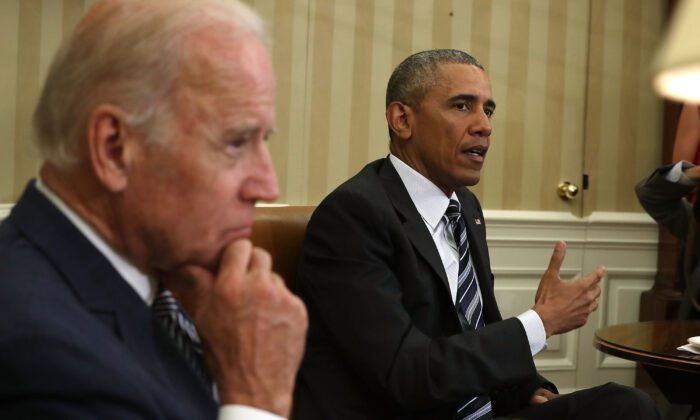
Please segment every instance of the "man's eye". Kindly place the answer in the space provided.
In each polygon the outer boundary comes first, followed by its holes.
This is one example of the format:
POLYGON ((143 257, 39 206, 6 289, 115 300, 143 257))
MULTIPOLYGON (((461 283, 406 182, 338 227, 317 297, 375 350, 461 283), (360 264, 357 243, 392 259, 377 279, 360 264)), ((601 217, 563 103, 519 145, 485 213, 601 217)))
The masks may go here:
POLYGON ((229 142, 229 146, 236 148, 240 148, 241 147, 245 144, 246 140, 247 139, 241 138, 237 139, 235 139, 229 142))
POLYGON ((484 111, 486 115, 490 118, 491 118, 494 113, 494 110, 492 109, 485 109, 484 111))
POLYGON ((455 106, 456 109, 461 110, 467 110, 468 108, 468 104, 464 103, 456 103, 455 106))

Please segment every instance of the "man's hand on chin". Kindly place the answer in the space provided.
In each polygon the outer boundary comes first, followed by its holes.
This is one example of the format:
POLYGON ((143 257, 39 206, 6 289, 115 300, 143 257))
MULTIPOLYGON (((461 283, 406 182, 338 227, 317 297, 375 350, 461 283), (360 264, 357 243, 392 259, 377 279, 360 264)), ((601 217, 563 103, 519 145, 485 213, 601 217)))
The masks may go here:
POLYGON ((532 405, 540 404, 561 396, 560 394, 556 394, 544 388, 540 388, 534 392, 531 398, 530 403, 532 405))
POLYGON ((301 300, 288 290, 282 279, 271 270, 271 259, 268 253, 255 247, 246 238, 230 243, 223 252, 218 270, 214 272, 199 266, 186 267, 195 287, 182 293, 183 304, 190 313, 202 341, 205 359, 217 385, 222 404, 237 404, 253 406, 288 418, 291 407, 293 385, 303 352, 308 321, 305 307, 301 300))

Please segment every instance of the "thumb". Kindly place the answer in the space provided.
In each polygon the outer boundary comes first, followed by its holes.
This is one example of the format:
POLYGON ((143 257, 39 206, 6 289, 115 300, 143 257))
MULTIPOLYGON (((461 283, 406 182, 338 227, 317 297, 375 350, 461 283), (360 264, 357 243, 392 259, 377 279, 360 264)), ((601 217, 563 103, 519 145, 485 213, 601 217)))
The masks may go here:
POLYGON ((533 405, 544 403, 548 401, 546 397, 539 395, 533 395, 533 397, 531 399, 530 404, 533 405))
POLYGON ((566 244, 562 241, 558 241, 555 245, 553 253, 548 267, 543 278, 550 278, 558 279, 560 270, 564 259, 566 254, 566 244))
POLYGON ((548 267, 540 281, 535 297, 535 303, 539 302, 543 291, 548 289, 550 283, 560 278, 559 274, 566 252, 566 244, 562 241, 558 241, 555 245, 551 259, 548 267))

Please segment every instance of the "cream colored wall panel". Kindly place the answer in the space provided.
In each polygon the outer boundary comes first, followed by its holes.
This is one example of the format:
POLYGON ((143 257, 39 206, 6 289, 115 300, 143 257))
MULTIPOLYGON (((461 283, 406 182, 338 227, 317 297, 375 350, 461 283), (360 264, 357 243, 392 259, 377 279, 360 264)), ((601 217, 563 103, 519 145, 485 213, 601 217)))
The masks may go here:
MULTIPOLYGON (((526 163, 523 158, 526 120, 526 99, 528 95, 527 74, 523 69, 527 67, 529 59, 529 26, 531 11, 529 1, 515 1, 510 3, 510 24, 511 28, 508 44, 508 49, 507 90, 508 94, 505 100, 508 115, 504 125, 505 130, 500 137, 503 143, 504 155, 504 163, 500 175, 503 179, 502 208, 515 209, 520 208, 523 194, 529 194, 528 190, 523 191, 519 183, 510 181, 520 178, 526 163)), ((533 162, 527 162, 528 167, 533 162)))
POLYGON ((453 16, 451 28, 451 38, 452 48, 462 50, 468 53, 473 54, 472 48, 470 24, 472 15, 473 4, 474 0, 457 0, 452 2, 452 8, 453 16))
MULTIPOLYGON (((371 137, 370 123, 373 109, 372 98, 372 87, 374 60, 378 58, 373 52, 381 41, 375 40, 375 20, 380 6, 370 0, 358 0, 354 11, 355 22, 353 46, 352 90, 350 98, 351 102, 350 112, 342 117, 349 119, 348 140, 348 152, 344 157, 343 171, 334 184, 329 185, 329 191, 359 171, 368 162, 371 137)), ((393 23, 391 18, 393 11, 385 16, 389 17, 388 22, 393 23)), ((387 50, 387 58, 391 56, 391 50, 387 50)))
MULTIPOLYGON (((307 43, 309 36, 308 14, 310 5, 308 0, 295 0, 291 11, 291 52, 288 73, 288 94, 284 107, 278 107, 278 113, 286 113, 289 130, 276 141, 287 143, 287 170, 283 181, 286 186, 285 200, 283 202, 300 205, 308 203, 306 192, 309 165, 308 156, 309 143, 307 139, 308 131, 307 117, 309 110, 307 106, 310 93, 307 83, 308 52, 307 43)), ((285 159, 284 154, 279 159, 285 159)))
MULTIPOLYGON (((634 179, 638 181, 650 174, 653 169, 661 165, 662 159, 662 152, 663 102, 651 88, 651 66, 641 66, 638 89, 639 97, 636 122, 638 129, 639 137, 637 141, 635 173, 634 179)), ((642 2, 642 23, 640 61, 644 63, 651 63, 660 37, 663 18, 666 13, 662 2, 642 2)), ((643 211, 635 197, 633 207, 629 211, 643 211)))
MULTIPOLYGON (((503 137, 506 133, 506 122, 508 118, 508 107, 507 98, 508 92, 509 44, 511 27, 510 10, 510 1, 492 1, 492 7, 490 19, 490 51, 488 57, 488 63, 485 67, 491 81, 494 99, 497 105, 497 112, 492 120, 492 129, 491 142, 480 183, 481 193, 480 197, 484 202, 486 208, 502 208, 503 188, 503 181, 502 174, 505 156, 505 142, 503 137)), ((479 61, 486 58, 475 56, 479 61)))
POLYGON ((605 325, 613 325, 625 323, 637 322, 639 314, 638 308, 628 305, 628 302, 638 302, 642 292, 649 290, 653 284, 655 274, 655 270, 626 270, 608 269, 606 277, 605 292, 607 301, 604 305, 606 309, 605 318, 605 325))
POLYGON ((603 99, 600 109, 596 110, 601 116, 602 133, 597 157, 600 170, 599 175, 599 182, 596 186, 597 192, 598 210, 613 210, 617 191, 614 173, 610 173, 610 168, 616 168, 618 159, 617 140, 623 133, 620 128, 619 119, 620 103, 619 88, 621 84, 622 72, 622 13, 621 2, 605 2, 605 12, 604 31, 605 35, 602 89, 603 99))
MULTIPOLYGON (((648 290, 653 286, 655 270, 648 270, 644 272, 625 270, 609 270, 606 277, 602 298, 607 299, 604 306, 605 312, 602 316, 605 320, 605 325, 614 325, 626 323, 637 322, 639 313, 637 305, 629 305, 629 302, 639 302, 642 293, 648 290)), ((633 368, 636 363, 599 352, 597 356, 598 366, 604 369, 628 367, 633 368)))
MULTIPOLYGON (((528 267, 533 268, 540 277, 548 267, 556 240, 546 240, 536 241, 529 238, 523 238, 522 242, 515 240, 504 241, 488 239, 490 257, 492 266, 500 268, 507 267, 515 267, 522 269, 528 267)), ((562 268, 562 278, 567 279, 566 274, 570 270, 575 269, 575 273, 579 276, 585 242, 579 241, 571 240, 567 242, 567 250, 565 259, 562 268)), ((572 274, 568 279, 574 278, 572 274)))
POLYGON ((582 242, 586 235, 587 220, 579 218, 565 212, 494 210, 485 210, 484 213, 487 224, 488 237, 490 241, 512 241, 515 236, 521 243, 524 237, 526 241, 543 242, 552 242, 552 247, 557 240, 582 242))
MULTIPOLYGON (((270 148, 279 176, 283 203, 316 204, 328 191, 361 168, 365 163, 388 153, 383 96, 392 67, 412 52, 433 47, 454 47, 467 50, 484 63, 491 78, 498 109, 493 124, 492 147, 484 169, 483 182, 473 188, 486 209, 565 211, 575 214, 584 200, 584 214, 602 210, 640 211, 629 184, 647 174, 659 163, 661 118, 660 103, 648 87, 648 64, 659 36, 663 14, 663 0, 605 2, 600 0, 486 0, 482 1, 420 0, 248 0, 264 17, 273 42, 271 49, 278 81, 278 134, 271 139, 270 148), (553 187, 562 176, 578 183, 581 170, 570 159, 581 153, 579 141, 585 133, 585 167, 590 176, 591 187, 577 203, 564 203, 554 196, 553 187), (624 13, 624 8, 639 5, 638 14, 624 13), (626 97, 632 80, 636 85, 634 97, 626 97), (631 121, 637 134, 625 139, 631 121), (622 77, 632 67, 638 74, 622 77), (333 10, 325 17, 316 11, 333 10)), ((26 65, 16 76, 0 76, 1 84, 21 77, 22 95, 0 101, 3 119, 14 117, 11 124, 2 124, 5 142, 1 146, 0 199, 12 200, 35 171, 36 159, 29 141, 29 118, 37 91, 64 31, 68 32, 93 0, 6 0, 0 7, 7 8, 38 4, 36 16, 25 14, 23 18, 39 22, 33 34, 25 24, 21 47, 17 28, 14 42, 5 42, 0 50, 0 58, 7 64, 20 57, 26 65), (27 61, 38 51, 37 65, 27 61)), ((2 26, 4 39, 12 41, 12 23, 2 26)), ((17 19, 19 12, 3 13, 1 19, 17 19)), ((7 73, 12 66, 0 70, 7 73)))
POLYGON ((545 96, 539 93, 545 91, 546 81, 546 65, 548 26, 548 13, 549 1, 537 1, 531 3, 529 29, 529 40, 527 70, 527 82, 528 90, 539 94, 526 94, 523 157, 523 166, 527 169, 523 171, 518 184, 518 177, 506 180, 519 186, 522 191, 520 209, 525 210, 532 210, 539 209, 542 191, 539 187, 543 166, 539 164, 542 148, 546 146, 551 139, 546 139, 544 135, 546 122, 545 113, 545 96))
POLYGON ((337 3, 335 10, 333 30, 332 62, 330 68, 331 78, 331 98, 328 118, 330 119, 329 130, 327 134, 329 141, 326 191, 331 191, 348 178, 348 156, 352 141, 351 134, 351 111, 352 105, 348 98, 352 98, 354 89, 353 82, 354 59, 355 21, 355 15, 356 5, 354 0, 337 3))
POLYGON ((246 0, 247 3, 262 16, 265 22, 265 30, 267 34, 270 39, 275 39, 275 25, 270 23, 275 22, 275 12, 276 0, 254 0, 251 2, 250 0, 246 0))
POLYGON ((415 52, 426 50, 433 48, 442 48, 438 46, 433 47, 432 33, 433 29, 433 0, 420 0, 414 2, 412 11, 413 17, 413 30, 411 36, 412 44, 412 51, 415 52))
POLYGON ((0 39, 4 40, 0 44, 0 60, 4 63, 0 67, 0 202, 11 202, 15 200, 14 189, 14 176, 15 132, 17 83, 19 8, 19 0, 9 0, 0 2, 0 39))
MULTIPOLYGON (((371 85, 369 99, 369 124, 367 138, 368 145, 367 150, 366 162, 385 156, 389 153, 389 142, 387 125, 385 115, 385 93, 387 84, 395 65, 392 61, 394 0, 375 0, 374 5, 373 48, 372 50, 371 85)), ((358 162, 348 175, 354 175, 363 165, 358 162)), ((359 138, 352 140, 358 142, 365 141, 365 139, 359 138)))
POLYGON ((308 150, 308 161, 307 200, 312 203, 318 203, 327 194, 327 180, 330 125, 329 113, 335 112, 330 108, 331 102, 331 88, 332 74, 330 70, 333 54, 332 48, 333 44, 335 7, 341 1, 327 0, 318 0, 310 2, 309 51, 307 73, 307 85, 310 91, 307 98, 308 150))
POLYGON ((40 66, 39 75, 42 85, 46 77, 53 57, 60 46, 63 38, 63 19, 58 19, 57 16, 62 16, 63 10, 63 1, 43 0, 42 5, 42 15, 40 47, 40 66))
POLYGON ((15 118, 13 196, 17 198, 26 185, 27 181, 36 174, 38 163, 38 155, 32 139, 31 121, 34 107, 39 95, 41 81, 39 77, 40 63, 40 51, 42 4, 42 0, 23 0, 20 2, 19 15, 17 69, 15 104, 16 109, 15 118))

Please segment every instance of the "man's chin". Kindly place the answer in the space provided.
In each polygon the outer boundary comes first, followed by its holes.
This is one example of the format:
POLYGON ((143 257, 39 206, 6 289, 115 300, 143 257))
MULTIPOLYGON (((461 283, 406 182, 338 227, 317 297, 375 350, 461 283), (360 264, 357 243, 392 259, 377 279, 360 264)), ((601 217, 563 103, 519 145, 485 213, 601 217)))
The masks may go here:
POLYGON ((198 277, 205 275, 215 277, 217 272, 223 251, 223 249, 216 254, 205 258, 199 257, 181 263, 167 270, 160 270, 157 274, 157 278, 168 288, 173 291, 186 290, 194 288, 198 277))
POLYGON ((480 173, 475 176, 473 175, 465 178, 463 181, 462 185, 469 187, 474 186, 478 184, 480 180, 480 173))
POLYGON ((174 292, 182 291, 194 288, 195 284, 196 284, 194 276, 188 268, 188 266, 179 266, 172 270, 158 272, 157 277, 159 282, 163 284, 165 287, 174 292))

